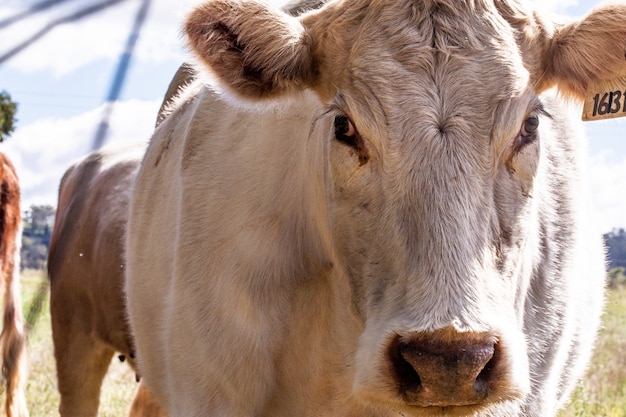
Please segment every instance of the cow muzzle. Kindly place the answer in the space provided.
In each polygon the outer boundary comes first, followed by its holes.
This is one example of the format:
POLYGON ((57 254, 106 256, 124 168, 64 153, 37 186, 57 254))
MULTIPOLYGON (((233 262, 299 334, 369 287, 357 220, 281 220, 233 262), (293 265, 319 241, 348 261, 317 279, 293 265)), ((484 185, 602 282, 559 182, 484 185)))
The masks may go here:
POLYGON ((392 340, 388 352, 393 377, 397 385, 400 395, 408 405, 426 407, 434 406, 439 407, 472 406, 490 402, 490 398, 502 392, 507 366, 496 338, 490 335, 459 332, 448 328, 432 332, 422 332, 406 336, 397 336, 392 340))

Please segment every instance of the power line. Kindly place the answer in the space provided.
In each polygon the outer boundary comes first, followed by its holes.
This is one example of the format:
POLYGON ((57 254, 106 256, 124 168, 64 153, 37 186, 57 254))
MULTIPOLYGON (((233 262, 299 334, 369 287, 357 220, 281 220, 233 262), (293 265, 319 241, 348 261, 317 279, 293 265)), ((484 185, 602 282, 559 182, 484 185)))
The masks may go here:
POLYGON ((93 151, 99 149, 105 142, 108 131, 111 116, 127 75, 128 68, 134 51, 135 46, 148 13, 151 2, 151 0, 143 0, 137 13, 123 53, 122 54, 111 85, 102 117, 95 135, 92 147, 93 151))
POLYGON ((10 25, 28 17, 52 7, 60 4, 69 0, 48 0, 35 4, 28 9, 22 12, 16 14, 7 18, 0 20, 0 30, 10 25))
POLYGON ((40 39, 54 28, 59 25, 76 21, 114 5, 127 0, 107 0, 100 3, 95 4, 80 10, 67 16, 60 18, 49 23, 25 41, 19 44, 4 54, 0 56, 0 65, 19 53, 40 39))

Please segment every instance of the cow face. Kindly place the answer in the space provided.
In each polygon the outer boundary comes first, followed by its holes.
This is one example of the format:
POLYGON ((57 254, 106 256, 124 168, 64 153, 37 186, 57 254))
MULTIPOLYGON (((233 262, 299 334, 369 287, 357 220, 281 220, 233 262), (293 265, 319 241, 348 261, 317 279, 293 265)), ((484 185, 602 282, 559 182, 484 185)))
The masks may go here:
POLYGON ((354 307, 364 326, 355 360, 354 393, 373 403, 386 403, 416 415, 468 415, 487 406, 515 409, 531 388, 525 329, 525 298, 539 258, 541 204, 550 200, 546 167, 550 163, 546 152, 555 131, 549 107, 539 95, 555 85, 565 95, 580 98, 588 84, 625 75, 624 6, 600 10, 578 24, 554 29, 513 3, 426 1, 335 1, 296 20, 255 3, 225 0, 206 3, 189 16, 186 28, 192 50, 231 92, 245 100, 259 101, 311 88, 326 107, 313 130, 325 132, 315 139, 329 144, 328 206, 337 266, 351 284, 354 307), (605 39, 607 49, 592 46, 605 39))

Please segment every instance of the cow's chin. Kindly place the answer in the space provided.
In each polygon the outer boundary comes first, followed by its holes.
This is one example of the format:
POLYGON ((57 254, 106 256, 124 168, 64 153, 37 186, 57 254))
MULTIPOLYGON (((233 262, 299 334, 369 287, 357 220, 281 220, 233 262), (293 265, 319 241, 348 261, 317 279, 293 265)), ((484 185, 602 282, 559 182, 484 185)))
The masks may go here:
POLYGON ((520 415, 520 404, 515 401, 502 402, 478 406, 463 406, 441 407, 410 407, 400 412, 407 417, 410 415, 417 417, 440 417, 444 416, 448 417, 474 417, 503 416, 512 417, 520 415))
POLYGON ((377 416, 423 417, 490 417, 494 416, 501 417, 519 417, 521 414, 521 400, 509 400, 498 402, 467 406, 445 406, 447 407, 435 406, 425 407, 399 403, 389 404, 370 404, 370 407, 373 412, 372 415, 377 416))

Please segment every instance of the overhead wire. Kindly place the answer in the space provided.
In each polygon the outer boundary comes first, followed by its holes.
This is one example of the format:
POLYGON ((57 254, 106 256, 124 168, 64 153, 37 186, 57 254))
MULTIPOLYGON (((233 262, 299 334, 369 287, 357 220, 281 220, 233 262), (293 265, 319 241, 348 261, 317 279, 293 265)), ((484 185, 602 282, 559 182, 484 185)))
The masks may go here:
MULTIPOLYGON (((106 0, 86 7, 68 15, 52 21, 48 23, 41 29, 22 42, 0 56, 0 64, 2 64, 16 55, 40 39, 57 26, 76 21, 103 10, 107 8, 127 0, 106 0)), ((58 1, 66 1, 64 0, 55 0, 58 1)))
POLYGON ((3 29, 19 21, 29 17, 35 14, 61 4, 69 0, 48 0, 37 3, 33 5, 27 9, 7 18, 0 19, 0 29, 3 29))
POLYGON ((92 150, 97 150, 104 144, 108 133, 110 119, 126 78, 128 70, 134 51, 135 46, 147 17, 149 9, 151 4, 151 0, 143 0, 135 17, 124 51, 121 56, 118 66, 115 72, 111 86, 106 100, 105 107, 92 144, 92 150))

